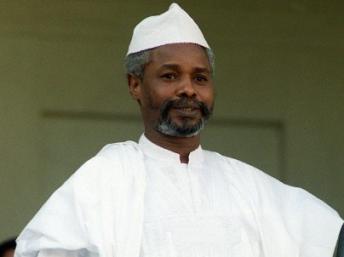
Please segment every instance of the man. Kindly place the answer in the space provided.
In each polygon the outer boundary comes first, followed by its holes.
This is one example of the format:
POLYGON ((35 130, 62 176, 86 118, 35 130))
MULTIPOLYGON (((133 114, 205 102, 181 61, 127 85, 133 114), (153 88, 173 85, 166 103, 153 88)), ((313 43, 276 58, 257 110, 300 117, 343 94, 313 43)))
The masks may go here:
POLYGON ((13 257, 16 246, 15 238, 11 238, 11 239, 5 241, 1 243, 0 244, 0 257, 13 257))
POLYGON ((214 107, 213 54, 196 23, 176 4, 172 4, 168 11, 158 16, 148 17, 136 26, 126 59, 130 94, 139 103, 145 130, 138 144, 130 141, 106 146, 93 158, 84 164, 62 187, 57 190, 19 236, 16 257, 55 256, 148 257, 194 257, 198 256, 221 257, 275 257, 279 256, 326 257, 332 256, 343 220, 327 205, 303 190, 285 185, 256 169, 239 161, 202 149, 200 145, 200 131, 210 116, 214 107))

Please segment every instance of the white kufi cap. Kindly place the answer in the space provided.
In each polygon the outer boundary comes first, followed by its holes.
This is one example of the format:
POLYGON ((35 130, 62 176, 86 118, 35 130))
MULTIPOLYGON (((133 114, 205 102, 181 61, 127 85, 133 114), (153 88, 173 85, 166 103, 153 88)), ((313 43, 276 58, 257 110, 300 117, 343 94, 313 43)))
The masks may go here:
POLYGON ((143 20, 135 27, 131 41, 128 50, 127 55, 149 49, 168 44, 179 43, 194 43, 202 46, 206 48, 210 48, 197 24, 194 21, 177 3, 173 3, 166 12, 159 15, 147 17, 143 20))

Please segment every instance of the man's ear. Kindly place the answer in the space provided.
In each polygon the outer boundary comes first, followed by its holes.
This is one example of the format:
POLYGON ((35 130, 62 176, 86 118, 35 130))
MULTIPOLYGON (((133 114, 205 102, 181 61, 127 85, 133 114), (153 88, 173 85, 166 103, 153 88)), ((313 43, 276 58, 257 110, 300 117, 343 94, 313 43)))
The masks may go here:
POLYGON ((132 98, 139 102, 140 104, 141 94, 142 80, 138 77, 132 74, 127 74, 127 79, 130 95, 131 93, 132 98))

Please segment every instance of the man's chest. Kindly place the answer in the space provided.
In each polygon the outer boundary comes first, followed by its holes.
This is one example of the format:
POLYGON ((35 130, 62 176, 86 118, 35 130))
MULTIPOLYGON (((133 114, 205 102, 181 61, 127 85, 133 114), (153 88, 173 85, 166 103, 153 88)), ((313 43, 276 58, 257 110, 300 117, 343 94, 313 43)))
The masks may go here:
POLYGON ((174 166, 156 167, 147 170, 144 219, 143 256, 211 256, 215 257, 230 256, 246 256, 246 251, 249 257, 260 255, 252 255, 253 252, 259 252, 257 233, 250 217, 249 207, 245 207, 238 193, 221 172, 214 170, 210 167, 189 167, 185 164, 178 167, 174 166))

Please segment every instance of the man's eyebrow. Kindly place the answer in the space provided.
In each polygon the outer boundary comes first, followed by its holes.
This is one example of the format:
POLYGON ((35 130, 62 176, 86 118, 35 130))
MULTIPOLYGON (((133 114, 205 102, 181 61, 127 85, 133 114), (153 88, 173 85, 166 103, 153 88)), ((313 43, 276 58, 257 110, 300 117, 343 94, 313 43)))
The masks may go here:
POLYGON ((175 69, 173 70, 180 69, 180 66, 176 64, 164 64, 159 68, 161 69, 165 68, 170 69, 175 69))
MULTIPOLYGON (((165 69, 163 68, 169 69, 178 70, 180 69, 180 65, 176 64, 164 64, 159 68, 161 69, 165 69)), ((210 73, 212 72, 208 69, 210 68, 204 67, 197 67, 193 68, 193 70, 195 73, 210 73)))
POLYGON ((197 73, 211 73, 211 72, 208 68, 204 67, 197 67, 193 70, 197 73))

